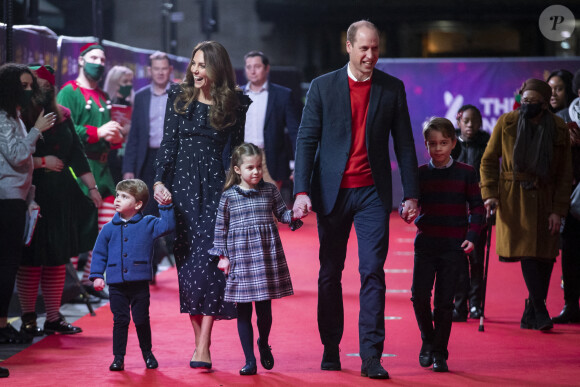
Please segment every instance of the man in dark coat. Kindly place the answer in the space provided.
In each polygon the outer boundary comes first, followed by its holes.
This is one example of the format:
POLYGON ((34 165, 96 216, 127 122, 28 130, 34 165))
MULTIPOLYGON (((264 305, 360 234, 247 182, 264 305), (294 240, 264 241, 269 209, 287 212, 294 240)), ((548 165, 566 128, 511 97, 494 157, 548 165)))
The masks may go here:
POLYGON ((264 173, 264 180, 273 183, 280 189, 283 181, 290 177, 289 161, 293 159, 300 116, 290 89, 270 82, 268 78, 270 70, 269 58, 263 53, 259 51, 251 51, 245 55, 245 72, 248 82, 243 91, 253 100, 246 115, 245 136, 244 141, 253 143, 264 150, 265 156, 263 161, 264 173))
POLYGON ((359 325, 359 342, 363 376, 386 379, 390 376, 380 363, 385 339, 384 316, 386 286, 383 267, 387 256, 389 218, 392 206, 391 162, 389 156, 389 133, 394 138, 394 147, 402 178, 404 203, 403 218, 410 222, 416 215, 418 193, 417 160, 404 87, 400 80, 374 68, 379 54, 379 33, 375 26, 366 20, 352 23, 347 33, 346 49, 349 54, 349 63, 345 67, 315 79, 310 86, 297 139, 294 216, 301 217, 314 210, 317 214, 320 247, 319 256, 321 268, 319 274, 318 325, 324 352, 321 366, 322 370, 340 370, 339 346, 342 336, 344 324, 341 279, 351 227, 354 222, 359 248, 359 269, 361 281, 359 325))

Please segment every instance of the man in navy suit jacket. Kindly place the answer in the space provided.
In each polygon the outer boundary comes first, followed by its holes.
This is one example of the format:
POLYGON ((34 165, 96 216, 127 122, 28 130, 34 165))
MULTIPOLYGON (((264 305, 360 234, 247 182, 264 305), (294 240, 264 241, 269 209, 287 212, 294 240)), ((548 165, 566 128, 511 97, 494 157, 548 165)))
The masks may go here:
POLYGON ((322 370, 341 370, 339 348, 344 326, 344 314, 341 281, 349 235, 354 222, 358 240, 359 270, 361 280, 359 326, 359 351, 362 361, 361 376, 385 379, 390 377, 380 363, 385 339, 384 315, 386 286, 383 266, 387 257, 389 221, 392 204, 391 162, 389 156, 389 133, 393 138, 395 151, 402 178, 404 204, 403 217, 409 222, 416 216, 419 191, 416 154, 403 82, 374 68, 378 59, 379 33, 375 26, 366 20, 352 23, 347 33, 346 49, 349 54, 349 62, 345 67, 317 78, 311 83, 298 134, 295 166, 294 189, 296 196, 294 211, 295 217, 303 217, 313 210, 317 213, 320 248, 319 253, 320 265, 318 293, 318 326, 324 350, 321 366, 322 370))
POLYGON ((264 53, 257 51, 251 51, 245 55, 245 72, 248 83, 244 88, 244 93, 248 95, 253 101, 246 115, 245 136, 244 141, 253 143, 264 150, 265 155, 264 162, 264 180, 274 183, 280 189, 282 182, 290 177, 289 163, 294 154, 297 134, 300 117, 290 89, 267 81, 270 69, 268 57, 264 53))
MULTIPOLYGON (((150 64, 148 70, 151 76, 151 84, 142 88, 135 94, 131 124, 131 129, 126 146, 123 164, 123 179, 139 178, 145 182, 152 193, 155 175, 154 164, 162 138, 165 112, 167 100, 167 93, 173 68, 166 53, 156 52, 149 57, 150 64)), ((155 201, 150 201, 143 213, 159 216, 159 214, 155 201)))

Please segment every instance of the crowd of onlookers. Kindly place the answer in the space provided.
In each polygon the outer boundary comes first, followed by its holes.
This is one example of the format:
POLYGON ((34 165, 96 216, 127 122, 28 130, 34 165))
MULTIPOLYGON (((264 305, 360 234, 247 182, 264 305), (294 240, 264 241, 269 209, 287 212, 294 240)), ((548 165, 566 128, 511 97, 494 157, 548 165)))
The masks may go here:
MULTIPOLYGON (((243 91, 253 102, 235 96, 228 68, 213 69, 207 79, 205 65, 214 66, 220 47, 203 47, 206 62, 201 69, 195 50, 185 82, 192 85, 191 91, 171 83, 172 65, 166 53, 151 54, 149 68, 152 83, 135 93, 132 87, 134 73, 125 66, 113 66, 104 79, 106 58, 103 47, 94 43, 82 47, 79 58, 80 75, 56 93, 54 71, 49 65, 4 63, 0 68, 0 201, 2 246, 0 250, 0 344, 30 342, 33 337, 52 333, 75 334, 83 330, 67 322, 60 312, 67 263, 84 264, 80 281, 86 290, 80 301, 93 303, 110 297, 105 289, 93 287, 91 275, 92 250, 99 232, 115 215, 116 184, 125 179, 141 178, 158 201, 170 191, 176 201, 177 235, 155 241, 155 264, 168 255, 173 243, 178 261, 182 312, 190 314, 198 351, 190 363, 210 368, 208 333, 212 324, 199 317, 197 306, 183 295, 188 277, 201 270, 188 259, 206 254, 212 243, 215 211, 186 222, 178 204, 191 196, 206 196, 209 189, 220 194, 222 186, 194 188, 186 181, 174 180, 174 174, 182 173, 184 154, 177 158, 177 142, 187 144, 188 133, 169 132, 180 114, 198 121, 194 125, 230 126, 227 121, 245 123, 246 141, 257 144, 264 152, 264 178, 278 186, 289 177, 288 162, 295 150, 300 116, 288 89, 268 83, 269 60, 262 52, 249 52, 245 59, 248 82, 243 91), (16 284, 23 319, 19 332, 8 323, 8 306, 16 284), (36 302, 40 286, 47 318, 42 327, 37 325, 36 302), (223 77, 222 94, 203 94, 204 82, 217 82, 223 77), (278 105, 273 113, 268 99, 276 96, 278 105), (212 231, 210 236, 190 231, 197 228, 212 231), (278 121, 265 131, 272 113, 278 121), (251 107, 243 121, 235 117, 251 107)), ((458 110, 455 133, 447 134, 435 120, 427 125, 425 142, 429 150, 429 131, 434 130, 457 141, 450 158, 474 167, 488 216, 496 216, 497 252, 503 262, 520 262, 529 295, 525 302, 521 328, 548 330, 556 323, 580 322, 580 220, 569 212, 570 194, 580 180, 580 69, 574 75, 565 69, 552 72, 546 80, 528 79, 519 91, 513 111, 500 117, 491 135, 482 130, 482 115, 475 105, 465 105, 458 110), (545 304, 553 265, 561 249, 565 309, 557 316, 550 318, 545 304)), ((488 223, 477 237, 467 259, 462 261, 454 294, 453 322, 481 317, 485 245, 488 223)), ((159 216, 159 209, 153 200, 141 210, 147 215, 159 216)), ((299 189, 296 196, 304 217, 310 208, 299 189)), ((198 153, 198 162, 211 164, 218 155, 198 153)), ((228 138, 219 133, 212 140, 222 152, 228 138)), ((356 185, 359 171, 348 165, 345 172, 356 185)), ((262 335, 260 353, 267 357, 269 348, 262 335)), ((423 365, 433 361, 422 349, 423 365)), ((231 319, 232 315, 221 309, 216 315, 231 319)), ((215 165, 216 171, 224 168, 221 162, 215 165)), ((328 361, 331 370, 338 362, 328 361)), ((239 144, 245 139, 231 137, 239 144)), ((9 376, 4 368, 1 376, 9 376)))

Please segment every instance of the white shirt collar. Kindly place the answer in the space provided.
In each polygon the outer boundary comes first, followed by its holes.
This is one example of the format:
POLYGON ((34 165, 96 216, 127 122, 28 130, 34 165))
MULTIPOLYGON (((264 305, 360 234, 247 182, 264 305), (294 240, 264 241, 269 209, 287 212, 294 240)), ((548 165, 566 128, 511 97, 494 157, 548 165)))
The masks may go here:
POLYGON ((362 81, 358 81, 354 75, 350 68, 350 61, 347 66, 347 73, 349 78, 356 82, 363 82, 368 81, 372 76, 372 72, 370 76, 362 81))
POLYGON ((244 93, 247 94, 251 92, 254 93, 259 93, 264 91, 268 91, 268 81, 266 81, 258 92, 252 91, 250 88, 250 82, 247 83, 244 89, 244 93))
POLYGON ((447 164, 443 166, 439 167, 437 167, 433 164, 433 160, 431 159, 429 162, 430 166, 435 169, 445 169, 450 167, 453 163, 453 159, 450 155, 450 158, 447 164))

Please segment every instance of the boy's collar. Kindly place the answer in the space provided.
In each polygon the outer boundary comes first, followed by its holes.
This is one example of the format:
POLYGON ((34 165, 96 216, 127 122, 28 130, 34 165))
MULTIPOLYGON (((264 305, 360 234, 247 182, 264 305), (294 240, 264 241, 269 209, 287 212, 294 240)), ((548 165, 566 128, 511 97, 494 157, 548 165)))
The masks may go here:
POLYGON ((120 225, 126 223, 136 223, 140 221, 143 217, 143 216, 142 212, 139 212, 132 217, 131 219, 127 220, 122 219, 119 213, 117 212, 116 212, 112 220, 113 224, 116 225, 120 225))
POLYGON ((430 167, 434 169, 445 169, 451 167, 451 166, 453 163, 454 159, 450 156, 447 164, 441 167, 437 167, 433 164, 433 160, 431 159, 430 158, 429 165, 430 167))

